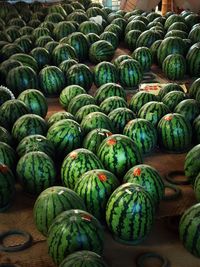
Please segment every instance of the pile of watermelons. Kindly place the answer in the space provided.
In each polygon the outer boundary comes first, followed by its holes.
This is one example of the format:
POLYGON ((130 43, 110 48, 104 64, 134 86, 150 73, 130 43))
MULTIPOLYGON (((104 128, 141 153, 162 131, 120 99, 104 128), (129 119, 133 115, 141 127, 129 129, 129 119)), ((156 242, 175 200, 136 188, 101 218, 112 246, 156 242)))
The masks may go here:
MULTIPOLYGON (((79 266, 107 266, 101 257, 104 245, 104 231, 102 225, 107 227, 116 240, 129 244, 139 244, 149 235, 155 220, 156 210, 164 195, 164 182, 158 171, 144 163, 144 158, 160 149, 169 153, 182 153, 188 151, 185 161, 185 172, 194 187, 196 198, 200 200, 200 77, 200 15, 185 10, 180 15, 170 12, 163 16, 153 12, 145 12, 138 10, 127 12, 120 10, 115 12, 99 4, 86 0, 75 2, 64 0, 61 4, 43 5, 39 3, 27 4, 21 1, 14 5, 0 2, 0 198, 0 211, 8 210, 15 196, 15 183, 19 181, 25 193, 37 197, 34 208, 34 219, 36 227, 47 239, 49 252, 54 262, 62 267, 79 266), (144 73, 151 69, 152 64, 158 64, 168 79, 175 81, 190 77, 195 77, 187 95, 178 83, 169 83, 161 89, 158 96, 144 91, 137 92, 128 102, 125 88, 136 89, 141 82, 144 73), (46 117, 48 109, 47 97, 58 97, 63 110, 46 117), (132 52, 113 59, 116 50, 121 42, 132 52), (89 18, 101 15, 102 23, 98 24, 89 18), (97 87, 95 95, 88 94, 93 85, 97 87), (95 68, 90 68, 92 62, 95 68)), ((200 226, 200 204, 196 204, 183 215, 180 224, 180 238, 187 249, 196 256, 200 256, 198 231, 200 226)))

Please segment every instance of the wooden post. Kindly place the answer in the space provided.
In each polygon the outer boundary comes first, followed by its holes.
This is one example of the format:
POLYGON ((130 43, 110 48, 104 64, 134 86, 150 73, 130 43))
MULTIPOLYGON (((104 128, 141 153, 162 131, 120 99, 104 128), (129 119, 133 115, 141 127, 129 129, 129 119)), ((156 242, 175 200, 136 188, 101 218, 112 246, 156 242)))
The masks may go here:
POLYGON ((162 10, 161 8, 162 15, 164 15, 169 11, 173 11, 173 0, 162 0, 162 10))

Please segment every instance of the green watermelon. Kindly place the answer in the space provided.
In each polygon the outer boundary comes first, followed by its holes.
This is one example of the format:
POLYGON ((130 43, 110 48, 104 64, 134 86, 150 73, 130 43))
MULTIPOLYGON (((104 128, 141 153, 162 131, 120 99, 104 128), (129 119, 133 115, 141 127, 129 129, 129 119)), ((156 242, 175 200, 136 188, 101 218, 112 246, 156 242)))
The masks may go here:
POLYGON ((112 134, 109 130, 101 128, 98 128, 91 130, 85 137, 83 141, 83 147, 91 151, 95 154, 97 154, 97 152, 98 148, 103 140, 112 134))
POLYGON ((50 63, 50 58, 51 56, 48 50, 42 47, 37 47, 32 50, 31 50, 30 54, 37 62, 39 69, 42 69, 45 65, 49 65, 50 63))
POLYGON ((71 114, 75 115, 76 113, 81 107, 91 104, 95 105, 96 103, 95 99, 91 95, 85 94, 81 94, 76 96, 70 101, 70 102, 68 106, 68 110, 71 114))
POLYGON ((136 46, 137 47, 146 47, 150 48, 153 43, 158 40, 162 39, 162 37, 160 33, 156 30, 150 29, 151 30, 147 30, 141 33, 137 41, 136 46))
POLYGON ((62 107, 67 110, 68 108, 68 106, 71 100, 76 96, 82 94, 86 94, 86 93, 85 89, 78 85, 70 85, 66 87, 62 90, 62 91, 59 98, 59 101, 62 107))
POLYGON ((169 110, 173 112, 175 108, 178 104, 179 103, 185 99, 186 97, 186 96, 183 92, 179 91, 172 91, 168 93, 163 97, 162 101, 169 109, 169 110))
POLYGON ((100 104, 100 108, 105 114, 109 114, 109 113, 117 108, 123 107, 125 108, 127 107, 127 103, 126 102, 122 97, 116 96, 111 96, 106 99, 100 104))
POLYGON ((94 33, 98 35, 100 35, 102 31, 102 29, 101 25, 93 21, 86 21, 82 22, 79 26, 78 30, 82 33, 86 35, 90 33, 94 33))
POLYGON ((88 104, 90 105, 86 105, 82 107, 79 109, 78 110, 75 115, 75 118, 77 122, 81 123, 82 120, 89 114, 93 112, 100 112, 101 110, 99 106, 92 104, 88 104))
POLYGON ((187 153, 185 160, 184 167, 185 175, 190 178, 191 182, 194 183, 196 177, 200 172, 199 160, 200 156, 200 144, 199 144, 195 146, 187 153))
POLYGON ((0 163, 5 165, 9 167, 12 171, 15 171, 15 167, 17 159, 17 157, 14 149, 9 145, 3 142, 0 142, 0 163))
POLYGON ((197 94, 200 90, 200 78, 196 79, 195 79, 189 88, 189 94, 190 98, 194 98, 195 99, 197 94))
POLYGON ((60 43, 60 44, 56 46, 52 52, 52 55, 53 63, 57 66, 63 62, 65 60, 72 59, 77 60, 78 55, 77 54, 76 50, 70 45, 65 43, 60 43))
POLYGON ((125 36, 125 40, 124 38, 125 43, 129 49, 129 50, 134 51, 136 49, 136 45, 138 37, 139 37, 142 32, 141 30, 137 30, 133 29, 129 31, 128 31, 125 36))
POLYGON ((93 33, 88 33, 86 36, 88 43, 89 47, 94 43, 100 40, 100 38, 97 34, 93 33))
POLYGON ((55 113, 54 113, 48 118, 47 123, 49 129, 53 124, 54 124, 59 121, 64 120, 62 119, 67 119, 76 120, 74 116, 70 113, 65 111, 60 111, 55 113))
POLYGON ((95 169, 87 172, 83 174, 75 184, 74 191, 83 199, 86 206, 88 212, 89 212, 94 216, 101 221, 105 221, 105 215, 106 205, 109 198, 113 191, 119 186, 119 182, 117 178, 111 172, 101 169, 95 169))
POLYGON ((184 32, 186 31, 178 30, 172 30, 170 31, 165 34, 165 38, 170 37, 178 37, 182 39, 186 39, 188 37, 188 33, 184 32))
POLYGON ((188 26, 189 27, 191 28, 197 24, 200 23, 200 18, 199 14, 191 13, 192 14, 188 14, 185 18, 185 20, 188 26))
POLYGON ((38 27, 33 30, 32 35, 33 35, 35 39, 37 39, 42 36, 50 36, 50 31, 46 28, 42 27, 38 27))
POLYGON ((27 54, 21 53, 17 53, 13 54, 10 58, 10 59, 16 60, 22 63, 24 67, 29 67, 36 72, 39 70, 37 62, 33 57, 27 54))
POLYGON ((83 200, 73 191, 65 187, 59 186, 54 186, 48 188, 42 192, 41 193, 38 197, 34 205, 33 212, 34 222, 38 231, 42 233, 45 236, 47 236, 49 228, 51 225, 53 221, 58 215, 64 211, 72 209, 80 209, 85 210, 85 205, 83 200))
POLYGON ((11 134, 3 127, 0 126, 0 141, 5 143, 11 146, 12 148, 13 143, 13 139, 11 134))
POLYGON ((157 64, 158 62, 157 55, 157 51, 162 41, 163 40, 159 40, 155 41, 151 46, 150 49, 152 56, 153 63, 157 64))
POLYGON ((189 74, 193 77, 198 77, 200 74, 200 42, 198 42, 191 46, 186 56, 187 66, 189 74))
POLYGON ((150 194, 141 186, 136 184, 131 183, 127 183, 117 188, 112 194, 108 201, 106 209, 106 219, 108 227, 115 239, 120 242, 127 244, 133 244, 133 245, 141 243, 148 236, 152 229, 155 219, 155 207, 150 194))
POLYGON ((130 31, 135 30, 142 32, 144 32, 146 30, 146 26, 144 22, 140 20, 138 20, 134 19, 136 20, 131 20, 127 25, 125 29, 125 34, 129 33, 130 31))
POLYGON ((75 149, 81 146, 82 136, 82 130, 79 124, 76 122, 70 119, 64 119, 62 120, 57 122, 51 126, 48 130, 47 135, 47 139, 51 141, 53 144, 56 150, 57 155, 61 156, 62 158, 65 156, 74 149, 75 149))
POLYGON ((67 255, 73 252, 81 250, 90 250, 100 254, 102 253, 104 242, 104 233, 101 225, 97 219, 93 216, 87 212, 81 210, 75 209, 77 210, 70 210, 63 212, 55 219, 50 227, 48 236, 47 241, 49 255, 51 256, 53 260, 56 264, 60 264, 64 259, 67 255), (60 243, 60 242, 62 238, 66 242, 60 243))
POLYGON ((23 35, 25 36, 20 37, 15 40, 15 44, 19 45, 24 53, 29 53, 31 51, 33 44, 31 40, 32 39, 28 37, 30 36, 23 35))
POLYGON ((156 148, 157 142, 157 132, 153 124, 147 120, 138 118, 139 119, 134 119, 129 121, 126 125, 124 129, 123 134, 127 136, 133 140, 136 143, 142 154, 146 154, 150 153, 156 148))
POLYGON ((38 38, 35 42, 35 46, 38 47, 45 47, 47 43, 54 41, 52 37, 48 36, 42 36, 38 38))
POLYGON ((90 170, 97 169, 102 169, 103 167, 102 163, 101 162, 97 157, 95 154, 88 150, 83 148, 79 149, 74 150, 66 156, 62 164, 61 169, 61 178, 63 185, 64 185, 69 188, 74 189, 74 187, 76 183, 79 179, 81 175, 90 170))
POLYGON ((135 94, 134 94, 130 100, 129 105, 130 110, 131 110, 136 114, 138 113, 142 106, 143 106, 147 103, 151 101, 156 101, 157 99, 157 98, 154 94, 144 91, 140 91, 135 94))
POLYGON ((63 73, 66 73, 69 69, 70 67, 76 64, 78 64, 78 62, 76 60, 72 59, 68 59, 63 61, 59 64, 58 68, 59 67, 63 73))
POLYGON ((53 41, 49 41, 49 42, 45 44, 44 48, 47 49, 47 50, 51 55, 53 51, 58 44, 59 46, 59 42, 53 41))
POLYGON ((182 87, 179 85, 175 83, 169 83, 167 84, 162 87, 161 88, 159 92, 158 96, 160 99, 161 100, 163 99, 166 94, 172 91, 179 91, 184 92, 182 87))
POLYGON ((171 80, 179 80, 183 79, 186 73, 186 61, 184 57, 182 55, 178 54, 170 54, 172 55, 168 55, 164 60, 162 64, 162 69, 166 77, 171 80))
POLYGON ((198 230, 200 226, 199 224, 200 218, 199 219, 200 209, 200 203, 199 203, 192 206, 188 209, 185 211, 180 220, 179 225, 179 236, 181 241, 186 249, 195 256, 198 257, 200 257, 199 241, 200 243, 199 237, 198 230))
POLYGON ((119 68, 120 64, 125 60, 127 59, 131 59, 133 58, 129 55, 125 54, 126 55, 121 55, 117 57, 116 56, 116 60, 115 58, 113 62, 116 67, 119 68))
POLYGON ((103 61, 95 66, 94 71, 94 82, 97 87, 99 87, 107 83, 116 83, 118 80, 118 73, 116 68, 113 64, 109 62, 103 61))
POLYGON ((60 267, 67 267, 82 266, 84 265, 88 267, 108 267, 106 263, 103 260, 101 256, 91 251, 88 251, 85 250, 81 251, 75 252, 71 254, 64 259, 59 266, 60 267))
POLYGON ((2 163, 0 163, 0 212, 2 212, 8 209, 10 206, 13 200, 15 193, 15 180, 14 176, 12 172, 7 165, 5 165, 2 163))
POLYGON ((192 45, 193 44, 200 42, 200 36, 199 38, 200 32, 200 26, 198 26, 196 27, 191 29, 191 31, 189 33, 188 38, 192 41, 192 45))
POLYGON ((200 172, 195 179, 194 186, 194 190, 195 196, 199 204, 200 200, 200 172))
POLYGON ((194 120, 193 125, 193 130, 194 142, 195 144, 199 144, 200 142, 200 115, 194 120))
POLYGON ((56 12, 52 12, 54 13, 49 14, 45 17, 45 21, 56 23, 58 23, 64 20, 64 17, 60 14, 56 12))
POLYGON ((89 58, 92 63, 99 63, 103 61, 111 61, 112 57, 113 58, 115 50, 113 46, 107 41, 103 40, 99 40, 91 45, 89 51, 89 58))
POLYGON ((15 97, 13 93, 6 87, 4 86, 0 86, 0 106, 7 101, 13 99, 15 99, 15 97))
POLYGON ((36 195, 40 193, 45 189, 51 186, 55 183, 56 179, 56 172, 54 164, 52 160, 48 155, 43 152, 37 151, 27 153, 19 159, 16 170, 18 178, 25 192, 26 192, 32 195, 36 195))
POLYGON ((114 48, 114 49, 118 49, 117 48, 119 44, 119 39, 116 34, 112 32, 105 31, 100 35, 100 39, 103 40, 104 40, 110 43, 114 48))
POLYGON ((124 184, 125 183, 132 183, 137 184, 145 188, 147 192, 151 195, 153 202, 155 206, 159 205, 160 201, 163 199, 164 195, 164 183, 161 176, 160 175, 156 169, 148 165, 144 164, 140 164, 135 166, 128 171, 125 175, 123 179, 124 184))
POLYGON ((185 120, 186 119, 192 124, 194 120, 200 113, 200 109, 199 105, 196 100, 192 99, 186 99, 182 101, 176 106, 176 107, 174 111, 184 116, 185 120))
POLYGON ((23 66, 23 64, 17 60, 12 59, 8 59, 8 60, 3 61, 0 66, 0 83, 2 84, 6 84, 6 79, 8 72, 12 69, 16 67, 23 66))
POLYGON ((74 11, 66 17, 68 18, 66 19, 77 22, 78 24, 82 24, 81 23, 88 20, 87 14, 81 10, 80 12, 78 9, 74 11))
POLYGON ((180 15, 177 14, 173 14, 166 19, 168 20, 166 20, 164 25, 165 29, 167 29, 175 22, 181 22, 185 23, 185 19, 180 15))
POLYGON ((182 115, 175 113, 169 113, 162 117, 163 118, 159 121, 157 129, 158 133, 158 140, 160 148, 168 152, 173 153, 182 153, 190 148, 191 144, 192 136, 192 129, 190 124, 182 115))
POLYGON ((50 157, 53 159, 55 156, 55 150, 53 144, 45 137, 41 135, 37 134, 32 134, 34 135, 27 136, 22 139, 18 145, 16 149, 16 151, 19 157, 21 157, 25 155, 27 153, 35 151, 40 151, 45 153, 50 157))
POLYGON ((149 71, 153 62, 152 61, 152 55, 150 49, 147 47, 140 47, 136 49, 135 49, 133 53, 132 54, 133 59, 137 60, 140 64, 144 72, 145 71, 149 71))
POLYGON ((46 115, 48 110, 48 106, 47 101, 43 94, 38 90, 34 89, 28 89, 21 93, 18 97, 18 99, 25 103, 28 108, 29 108, 31 114, 32 113, 38 115, 44 118, 45 118, 46 115))
POLYGON ((106 169, 110 171, 114 174, 121 180, 124 174, 132 167, 137 164, 142 163, 143 159, 139 149, 135 142, 130 138, 123 135, 117 134, 108 137, 101 143, 98 150, 97 155, 100 159, 106 169))

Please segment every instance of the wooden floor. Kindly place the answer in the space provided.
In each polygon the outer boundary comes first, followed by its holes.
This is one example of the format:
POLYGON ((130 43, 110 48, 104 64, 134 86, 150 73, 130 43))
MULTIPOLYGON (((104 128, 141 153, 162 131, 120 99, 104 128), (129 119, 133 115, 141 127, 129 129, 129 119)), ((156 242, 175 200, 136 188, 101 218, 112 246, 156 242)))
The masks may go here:
MULTIPOLYGON (((200 267, 200 259, 197 259, 184 249, 178 238, 177 219, 184 211, 188 207, 195 203, 194 193, 190 186, 180 186, 182 193, 179 199, 170 201, 163 201, 157 211, 156 222, 152 231, 148 238, 142 244, 135 246, 128 246, 115 242, 109 233, 105 228, 105 247, 103 256, 109 267, 132 267, 136 266, 135 260, 138 255, 144 252, 156 252, 168 258, 171 267, 200 267)), ((29 232, 33 237, 33 245, 29 248, 21 252, 9 253, 0 252, 0 263, 14 263, 22 267, 48 267, 55 266, 52 261, 47 252, 47 246, 45 238, 36 230, 33 221, 32 211, 35 199, 23 194, 20 186, 18 186, 16 200, 11 208, 4 213, 0 213, 0 232, 11 229, 22 229, 29 232)), ((168 171, 177 170, 183 170, 185 154, 166 154, 156 150, 154 153, 145 158, 144 163, 148 164, 156 168, 164 178, 168 171)), ((49 107, 48 116, 57 111, 62 110, 57 99, 48 99, 49 107)), ((152 260, 143 267, 157 267, 161 266, 158 260, 152 260)), ((13 245, 20 240, 11 240, 7 239, 5 244, 13 245)), ((128 91, 127 93, 129 98, 134 92, 128 91)), ((123 52, 119 48, 117 52, 119 54, 123 52)), ((93 94, 95 90, 94 87, 90 93, 93 94)), ((158 79, 164 79, 158 75, 158 79)), ((157 75, 160 72, 156 71, 157 75)), ((165 192, 169 194, 172 192, 165 192)))

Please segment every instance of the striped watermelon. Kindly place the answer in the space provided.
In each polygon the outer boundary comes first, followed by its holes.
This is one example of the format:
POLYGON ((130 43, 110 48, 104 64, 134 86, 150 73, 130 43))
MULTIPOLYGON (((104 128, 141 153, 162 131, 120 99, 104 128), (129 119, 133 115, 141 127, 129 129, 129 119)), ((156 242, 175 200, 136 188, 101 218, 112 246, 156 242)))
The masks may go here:
POLYGON ((49 42, 45 44, 44 48, 47 49, 47 50, 51 55, 53 51, 58 44, 59 46, 59 42, 53 41, 49 41, 49 42))
POLYGON ((74 149, 75 149, 81 146, 82 136, 82 130, 79 124, 76 122, 70 119, 64 119, 62 120, 57 122, 51 126, 48 130, 47 135, 47 139, 51 141, 53 144, 56 150, 56 154, 62 157, 66 156, 66 155, 74 149))
POLYGON ((126 34, 131 31, 134 30, 141 31, 139 32, 144 32, 146 30, 146 26, 144 22, 140 20, 138 20, 134 19, 136 20, 131 20, 127 25, 125 29, 125 34, 126 34))
POLYGON ((200 26, 198 26, 196 27, 191 29, 191 31, 189 33, 188 38, 192 41, 192 45, 193 44, 200 42, 200 36, 199 38, 200 34, 200 26))
POLYGON ((95 93, 95 98, 98 104, 100 104, 109 97, 116 96, 118 96, 126 100, 126 93, 123 87, 118 84, 114 83, 108 83, 99 87, 95 93))
POLYGON ((162 64, 162 69, 166 77, 171 80, 179 80, 183 79, 186 73, 186 61, 184 57, 182 55, 178 54, 170 54, 172 55, 168 55, 164 60, 162 64))
POLYGON ((93 112, 100 112, 101 110, 99 106, 92 104, 88 104, 90 105, 86 105, 82 107, 76 112, 75 117, 76 121, 80 123, 81 123, 82 120, 89 114, 93 112))
POLYGON ((200 172, 195 179, 194 186, 194 190, 195 196, 199 204, 200 200, 200 172))
POLYGON ((45 47, 45 45, 49 42, 54 41, 52 37, 48 36, 42 36, 38 38, 35 42, 35 46, 38 47, 45 47))
POLYGON ((32 195, 36 195, 40 193, 45 189, 51 186, 55 183, 56 179, 56 171, 55 166, 52 160, 48 155, 43 152, 37 151, 27 153, 19 159, 16 170, 18 178, 25 192, 26 192, 32 195))
POLYGON ((105 31, 100 35, 100 39, 103 40, 104 40, 110 43, 114 48, 114 49, 118 49, 117 48, 119 44, 119 39, 116 34, 112 32, 105 31))
POLYGON ((200 78, 196 79, 195 79, 189 88, 189 94, 190 98, 194 98, 195 99, 197 94, 200 90, 200 78))
POLYGON ((108 114, 108 116, 113 123, 116 131, 116 133, 123 133, 124 128, 127 123, 135 118, 135 115, 130 109, 126 108, 120 107, 115 109, 108 114))
POLYGON ((119 66, 119 81, 121 85, 125 87, 132 88, 139 85, 139 84, 142 80, 143 73, 142 72, 142 68, 139 62, 133 59, 127 59, 123 61, 122 61, 120 65, 119 66))
POLYGON ((181 16, 177 14, 172 14, 172 15, 168 17, 164 25, 164 26, 166 30, 175 22, 181 22, 185 23, 185 19, 181 16))
POLYGON ((64 20, 64 17, 60 14, 56 12, 52 12, 54 13, 49 14, 45 17, 45 21, 51 22, 54 23, 58 23, 64 20))
POLYGON ((6 87, 4 86, 0 86, 0 106, 7 101, 13 99, 15 99, 15 97, 13 93, 6 87))
POLYGON ((78 62, 76 60, 72 59, 68 59, 66 60, 65 60, 58 65, 60 66, 58 66, 64 74, 65 73, 69 70, 70 67, 76 64, 78 64, 78 62))
POLYGON ((106 114, 108 114, 112 111, 116 109, 121 107, 125 108, 127 107, 127 103, 126 102, 122 97, 116 96, 113 96, 109 97, 103 101, 100 105, 100 109, 106 114))
POLYGON ((166 94, 172 91, 179 91, 184 92, 182 87, 176 83, 169 83, 167 84, 162 87, 161 88, 159 92, 158 96, 160 99, 161 100, 163 99, 166 94))
POLYGON ((65 60, 72 59, 77 60, 78 55, 77 54, 76 50, 70 45, 65 43, 60 43, 60 44, 56 46, 52 52, 52 55, 53 63, 57 66, 63 62, 65 60))
POLYGON ((180 220, 179 225, 179 236, 181 241, 186 249, 196 257, 200 257, 200 256, 199 241, 200 243, 198 231, 200 226, 199 221, 200 223, 200 215, 199 217, 200 211, 200 203, 199 203, 192 206, 188 209, 185 211, 180 220))
POLYGON ((70 113, 65 111, 60 111, 55 113, 54 113, 48 118, 47 123, 49 129, 53 124, 54 124, 59 121, 64 120, 62 119, 67 119, 76 120, 74 116, 70 113))
POLYGON ((182 39, 187 39, 188 35, 189 34, 184 31, 180 30, 172 30, 170 31, 165 34, 165 38, 170 37, 178 37, 182 39))
POLYGON ((38 27, 34 29, 32 33, 32 35, 33 35, 35 39, 37 39, 42 36, 50 36, 51 33, 50 32, 47 28, 43 27, 38 27))
POLYGON ((191 46, 186 56, 187 66, 189 74, 193 77, 198 77, 200 74, 200 42, 197 43, 191 46))
POLYGON ((153 224, 155 219, 155 209, 154 204, 150 195, 142 186, 135 184, 131 183, 127 183, 122 185, 115 190, 109 199, 107 204, 106 213, 106 218, 107 224, 112 234, 117 241, 122 242, 126 244, 133 244, 133 245, 141 243, 148 236, 152 229, 153 224))
POLYGON ((89 47, 94 43, 100 40, 100 38, 97 34, 93 33, 89 33, 86 35, 89 47))
POLYGON ((128 171, 125 175, 123 179, 124 184, 125 183, 132 183, 137 184, 145 188, 146 191, 151 195, 153 202, 155 206, 159 205, 160 201, 163 199, 164 195, 164 183, 161 176, 160 175, 156 169, 148 165, 144 164, 140 164, 135 166, 128 171))
POLYGON ((87 65, 83 64, 76 64, 69 68, 69 69, 66 74, 67 78, 67 84, 70 85, 78 85, 82 87, 87 91, 91 88, 93 81, 93 74, 89 67, 87 65))
POLYGON ((79 179, 81 175, 90 170, 97 169, 103 169, 103 166, 101 162, 97 157, 97 156, 87 149, 81 148, 82 149, 77 149, 68 154, 65 158, 62 164, 61 169, 61 178, 63 185, 64 185, 69 188, 74 189, 74 187, 76 183, 79 179))
POLYGON ((86 13, 88 17, 88 18, 95 17, 99 15, 103 17, 102 18, 106 19, 107 17, 106 11, 105 13, 101 8, 97 7, 91 7, 87 9, 86 13))
POLYGON ((11 130, 15 121, 23 115, 30 113, 29 112, 29 110, 27 106, 21 101, 16 99, 12 99, 5 102, 0 108, 0 125, 7 129, 7 130, 11 130))
POLYGON ((97 153, 98 148, 103 140, 112 134, 109 130, 101 128, 97 128, 95 129, 90 131, 85 137, 83 141, 83 147, 91 151, 96 155, 97 153))
POLYGON ((191 182, 194 183, 196 177, 200 172, 199 160, 200 156, 200 144, 199 144, 195 146, 187 153, 185 160, 184 167, 185 175, 190 178, 191 182))
POLYGON ((68 109, 68 106, 71 100, 76 96, 80 94, 86 94, 86 93, 85 89, 78 85, 70 85, 66 87, 62 90, 62 91, 59 98, 59 101, 62 107, 66 110, 68 109))
POLYGON ((32 113, 38 115, 44 118, 45 118, 46 115, 48 110, 48 106, 47 101, 43 94, 38 90, 34 89, 28 89, 21 93, 18 97, 18 99, 25 103, 28 108, 29 108, 31 114, 32 113))
POLYGON ((66 17, 68 18, 66 19, 77 22, 78 24, 82 24, 81 23, 88 20, 88 18, 85 12, 81 11, 83 10, 79 11, 78 9, 74 11, 66 17))
POLYGON ((101 128, 106 129, 112 132, 114 131, 114 126, 112 122, 109 118, 108 116, 101 112, 93 112, 89 114, 82 120, 81 124, 81 128, 82 128, 85 135, 90 132, 90 131, 94 129, 101 128))
POLYGON ((46 65, 49 65, 50 63, 50 58, 51 56, 48 50, 42 47, 37 47, 32 50, 31 50, 30 54, 36 61, 40 70, 41 69, 46 65))
POLYGON ((115 50, 113 46, 108 42, 104 40, 99 40, 91 45, 89 51, 89 58, 92 63, 99 63, 103 61, 111 61, 112 57, 113 58, 115 50))
POLYGON ((3 142, 0 142, 0 163, 5 165, 9 167, 12 171, 15 171, 15 166, 17 161, 17 157, 14 149, 9 145, 3 142))
POLYGON ((182 115, 175 113, 171 113, 164 116, 163 116, 161 120, 159 121, 157 129, 158 131, 158 140, 160 148, 168 152, 175 153, 181 153, 188 150, 189 149, 191 145, 192 135, 192 129, 190 124, 182 115))
POLYGON ((96 103, 95 98, 88 94, 81 94, 76 96, 75 96, 70 102, 68 106, 68 110, 71 114, 75 115, 76 113, 81 107, 91 104, 95 105, 96 103))
POLYGON ((150 49, 147 47, 140 47, 136 49, 135 49, 133 53, 132 54, 133 59, 137 60, 140 64, 144 72, 145 71, 149 71, 151 68, 152 62, 153 64, 152 59, 152 55, 150 49))
POLYGON ((197 101, 193 99, 186 99, 182 101, 176 106, 176 107, 174 111, 184 116, 185 120, 186 119, 192 124, 194 120, 200 113, 200 109, 199 105, 197 101))
POLYGON ((12 130, 12 135, 15 140, 16 140, 18 144, 24 137, 35 134, 46 135, 47 129, 47 125, 45 120, 39 116, 34 114, 26 114, 22 116, 14 123, 12 130))
POLYGON ((90 250, 100 254, 102 253, 104 244, 104 234, 102 226, 96 218, 87 212, 80 210, 69 210, 60 214, 53 222, 49 230, 48 239, 47 237, 48 252, 51 257, 56 264, 60 264, 64 259, 67 255, 73 252, 81 250, 90 250), (61 240, 65 240, 65 242, 60 243, 61 240))
POLYGON ((49 157, 54 158, 55 156, 55 150, 53 144, 47 138, 43 136, 38 134, 34 134, 34 135, 27 136, 21 140, 16 149, 16 151, 19 157, 21 157, 25 155, 27 153, 35 151, 40 151, 46 153, 49 157))
POLYGON ((169 112, 169 110, 167 106, 164 103, 155 101, 151 101, 142 106, 138 113, 138 117, 141 118, 145 119, 149 121, 156 127, 159 121, 163 116, 169 112))
POLYGON ((0 57, 1 61, 8 59, 13 55, 17 53, 23 53, 23 52, 22 48, 18 45, 14 43, 12 44, 5 44, 4 42, 4 46, 1 49, 0 53, 0 57))
POLYGON ((138 92, 131 97, 133 98, 131 98, 129 103, 129 107, 133 112, 137 114, 141 108, 143 106, 147 103, 151 101, 156 101, 157 99, 157 98, 154 94, 144 91, 140 91, 138 92))
POLYGON ((129 55, 125 54, 126 55, 121 55, 117 57, 116 56, 116 60, 115 58, 113 62, 116 67, 119 68, 120 64, 125 60, 127 59, 131 59, 133 58, 129 55))
POLYGON ((37 62, 33 57, 27 54, 21 53, 15 53, 17 54, 13 54, 10 58, 11 59, 16 60, 22 63, 24 67, 29 67, 35 71, 36 73, 39 70, 37 62))
POLYGON ((96 23, 97 22, 91 21, 86 21, 82 22, 79 26, 78 30, 82 33, 86 35, 90 33, 94 33, 98 35, 100 35, 102 31, 102 29, 101 25, 96 23))
POLYGON ((113 191, 119 186, 119 182, 117 178, 111 172, 101 169, 95 169, 87 172, 83 174, 75 184, 74 191, 83 199, 86 206, 88 212, 89 212, 99 220, 102 221, 106 220, 105 219, 105 215, 106 205, 109 198, 113 191))
POLYGON ((65 76, 64 74, 58 67, 54 66, 47 66, 42 69, 39 74, 39 82, 41 90, 46 96, 55 96, 59 94, 65 86, 66 84, 65 80, 65 76))
POLYGON ((53 33, 54 36, 56 41, 60 41, 63 38, 67 36, 76 31, 76 29, 74 25, 73 25, 71 21, 62 21, 58 23, 57 23, 54 28, 53 33))
POLYGON ((183 92, 179 91, 172 91, 168 93, 163 97, 162 101, 169 109, 169 110, 173 112, 175 108, 178 104, 179 103, 185 99, 186 97, 186 96, 183 92))
POLYGON ((193 130, 194 142, 195 144, 199 144, 200 142, 200 115, 194 120, 193 125, 193 130))
POLYGON ((156 63, 157 65, 158 61, 157 56, 157 51, 162 41, 163 40, 159 40, 155 41, 151 46, 150 49, 152 56, 153 63, 156 63))
POLYGON ((82 199, 73 191, 65 187, 59 186, 54 186, 48 188, 42 192, 41 193, 38 197, 34 205, 33 214, 34 218, 34 222, 38 231, 42 233, 45 236, 47 236, 49 228, 56 217, 57 216, 64 211, 72 209, 80 209, 85 210, 85 205, 82 199))
POLYGON ((25 35, 21 37, 20 37, 15 40, 15 44, 19 45, 24 53, 29 53, 31 51, 33 44, 31 40, 32 39, 28 37, 30 36, 25 36, 25 35))
POLYGON ((128 31, 125 36, 125 40, 124 38, 125 43, 129 49, 130 51, 134 51, 136 48, 136 46, 137 40, 141 33, 142 33, 141 30, 137 30, 133 29, 133 30, 128 31))
POLYGON ((17 60, 11 59, 10 59, 3 61, 0 65, 0 83, 2 84, 6 84, 6 79, 8 72, 12 69, 16 67, 23 66, 23 64, 17 60))
POLYGON ((21 66, 11 69, 8 73, 6 79, 6 84, 9 89, 15 94, 13 95, 17 95, 27 89, 32 88, 37 88, 38 86, 38 80, 36 72, 31 68, 27 66, 21 66))
POLYGON ((81 251, 75 252, 66 257, 59 266, 60 267, 71 267, 78 266, 76 267, 84 266, 84 265, 88 267, 108 267, 106 263, 104 261, 101 256, 91 251, 88 251, 85 250, 81 251))
POLYGON ((101 143, 98 150, 97 155, 100 159, 106 169, 110 171, 117 176, 117 178, 121 180, 125 173, 132 167, 137 164, 142 163, 143 159, 139 149, 135 142, 130 138, 123 135, 117 134, 108 137, 101 143))
POLYGON ((107 83, 116 83, 118 80, 118 73, 116 68, 113 64, 109 62, 103 61, 95 66, 94 71, 94 82, 97 87, 99 87, 107 83))
POLYGON ((7 165, 0 163, 0 212, 2 212, 8 209, 10 206, 13 200, 15 193, 15 180, 14 176, 12 172, 7 165))
POLYGON ((140 150, 142 154, 146 154, 150 153, 156 148, 157 142, 157 132, 153 124, 147 120, 138 118, 139 119, 134 119, 129 121, 125 127, 123 133, 125 135, 132 139, 137 145, 140 150))
POLYGON ((11 146, 12 148, 13 143, 13 139, 11 134, 3 127, 0 126, 0 138, 1 142, 5 143, 11 146))
POLYGON ((117 36, 119 40, 122 39, 123 35, 123 29, 119 27, 121 26, 119 26, 114 24, 110 24, 106 26, 104 30, 105 32, 109 32, 113 33, 117 36))
POLYGON ((143 32, 142 32, 137 41, 136 46, 137 47, 146 47, 150 48, 153 43, 158 40, 162 39, 162 37, 160 33, 156 30, 150 29, 151 30, 147 30, 143 32))

